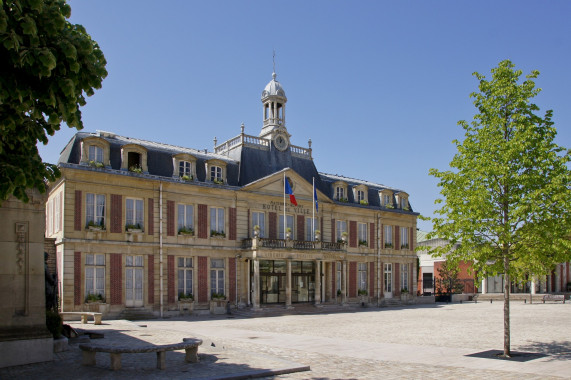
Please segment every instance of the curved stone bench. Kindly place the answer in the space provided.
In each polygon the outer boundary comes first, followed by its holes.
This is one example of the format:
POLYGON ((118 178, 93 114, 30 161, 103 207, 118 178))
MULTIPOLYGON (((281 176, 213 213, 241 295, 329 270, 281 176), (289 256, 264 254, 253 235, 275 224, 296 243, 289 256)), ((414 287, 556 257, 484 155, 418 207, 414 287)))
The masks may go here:
POLYGON ((178 343, 162 345, 149 344, 135 347, 117 346, 98 344, 80 344, 79 347, 82 351, 82 365, 93 366, 96 364, 96 352, 105 352, 110 353, 111 365, 111 370, 116 370, 121 369, 121 354, 126 353, 142 353, 157 352, 157 368, 162 370, 166 368, 166 351, 171 351, 184 349, 186 351, 185 362, 196 363, 199 361, 197 353, 198 351, 198 346, 202 344, 202 340, 193 338, 184 338, 182 343, 178 343))
POLYGON ((92 316, 94 319, 94 324, 97 325, 101 325, 102 317, 102 313, 96 312, 61 312, 59 313, 63 318, 66 316, 76 315, 80 315, 81 317, 81 323, 83 324, 87 324, 88 322, 88 316, 92 316))

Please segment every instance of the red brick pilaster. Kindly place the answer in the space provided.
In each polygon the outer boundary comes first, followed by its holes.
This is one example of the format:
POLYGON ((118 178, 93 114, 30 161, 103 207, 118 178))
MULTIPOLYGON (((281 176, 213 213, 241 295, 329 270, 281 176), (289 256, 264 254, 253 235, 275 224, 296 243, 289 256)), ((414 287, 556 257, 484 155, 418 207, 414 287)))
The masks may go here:
POLYGON ((168 199, 167 204, 167 236, 175 236, 175 202, 168 199))
POLYGON ((357 297, 357 263, 355 262, 349 262, 349 297, 357 297))
POLYGON ((332 298, 335 298, 336 296, 336 288, 335 284, 336 278, 336 262, 332 262, 332 269, 331 274, 332 272, 331 281, 331 286, 332 298))
POLYGON ((155 269, 154 260, 154 255, 150 254, 152 255, 148 255, 148 304, 151 304, 150 305, 154 304, 154 294, 155 296, 154 289, 154 279, 155 281, 154 274, 154 267, 155 269))
POLYGON ((376 234, 375 227, 375 223, 370 223, 369 245, 371 249, 374 249, 375 247, 376 234))
POLYGON ((111 285, 110 294, 110 301, 111 305, 119 305, 123 304, 122 299, 122 283, 123 285, 122 276, 122 254, 110 254, 110 281, 111 285))
POLYGON ((82 291, 81 293, 82 285, 81 274, 82 270, 81 265, 81 252, 74 252, 74 305, 81 305, 82 301, 82 291))
POLYGON ((270 239, 277 239, 278 234, 277 233, 277 214, 274 212, 270 212, 268 216, 269 222, 269 235, 268 235, 270 239))
POLYGON ((336 242, 336 223, 335 219, 331 219, 331 242, 336 242))
POLYGON ((301 240, 301 241, 305 240, 305 217, 302 215, 297 215, 297 240, 301 240))
POLYGON ((229 293, 228 291, 229 297, 229 301, 233 303, 237 302, 236 301, 236 283, 237 279, 236 274, 236 258, 229 258, 228 263, 229 269, 228 267, 229 277, 229 293))
POLYGON ((167 303, 176 303, 175 292, 175 257, 172 255, 168 255, 167 258, 167 303))
POLYGON ((149 197, 148 202, 148 228, 147 232, 149 236, 154 234, 154 199, 149 197))
POLYGON ((198 204, 198 238, 206 239, 208 236, 208 234, 207 205, 202 204, 198 204))
MULTIPOLYGON (((82 228, 82 191, 76 189, 75 194, 74 215, 74 230, 79 232, 82 228)), ((62 218, 63 220, 63 215, 62 218)))
POLYGON ((370 262, 369 265, 369 290, 368 292, 371 297, 375 296, 374 290, 375 290, 375 264, 374 262, 370 262))
POLYGON ((198 275, 197 273, 198 279, 198 302, 208 302, 208 261, 207 263, 208 258, 204 256, 199 256, 198 259, 198 275))
POLYGON ((355 221, 350 221, 349 224, 349 245, 354 248, 357 247, 357 222, 355 221))
POLYGON ((400 228, 399 226, 395 226, 394 231, 395 229, 395 242, 394 249, 396 250, 400 250, 400 228))
POLYGON ((237 236, 237 209, 235 208, 229 208, 229 240, 236 240, 237 236))
MULTIPOLYGON (((380 224, 380 247, 378 247, 383 249, 385 248, 384 243, 384 225, 382 224, 380 224)), ((384 273, 384 269, 385 268, 381 267, 381 273, 384 273)), ((384 274, 382 275, 384 276, 384 274)), ((382 278, 384 279, 384 277, 382 278)))
POLYGON ((399 296, 401 294, 400 283, 400 268, 399 263, 395 263, 393 264, 394 268, 394 294, 395 296, 399 296))
POLYGON ((110 212, 111 216, 110 225, 110 232, 115 233, 120 233, 123 231, 122 224, 122 196, 115 194, 111 194, 111 208, 110 212))

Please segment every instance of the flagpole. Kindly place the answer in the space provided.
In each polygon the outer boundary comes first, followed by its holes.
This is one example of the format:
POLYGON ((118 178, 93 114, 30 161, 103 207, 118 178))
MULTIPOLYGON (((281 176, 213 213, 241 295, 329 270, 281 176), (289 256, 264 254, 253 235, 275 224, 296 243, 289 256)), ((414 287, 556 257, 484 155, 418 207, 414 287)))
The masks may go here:
MULTIPOLYGON (((315 239, 315 199, 312 199, 312 234, 311 241, 314 241, 315 239)), ((314 177, 312 177, 313 183, 313 193, 311 197, 313 198, 315 193, 315 181, 314 177)))
POLYGON ((285 240, 286 238, 286 200, 285 195, 286 183, 285 181, 287 180, 286 177, 285 172, 284 170, 284 196, 283 201, 284 205, 283 218, 283 236, 285 240))

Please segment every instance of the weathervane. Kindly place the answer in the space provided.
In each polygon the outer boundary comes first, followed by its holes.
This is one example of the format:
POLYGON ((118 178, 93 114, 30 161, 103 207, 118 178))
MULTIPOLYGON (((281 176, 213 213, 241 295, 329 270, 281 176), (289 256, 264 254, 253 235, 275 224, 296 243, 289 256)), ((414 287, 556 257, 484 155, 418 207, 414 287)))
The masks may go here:
POLYGON ((275 74, 275 49, 273 49, 273 71, 275 74))

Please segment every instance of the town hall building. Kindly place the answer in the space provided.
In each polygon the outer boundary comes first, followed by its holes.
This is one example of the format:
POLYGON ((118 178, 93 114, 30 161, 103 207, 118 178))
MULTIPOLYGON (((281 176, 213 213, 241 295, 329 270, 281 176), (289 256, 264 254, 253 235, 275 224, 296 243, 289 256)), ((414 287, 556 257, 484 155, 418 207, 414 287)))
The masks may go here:
POLYGON ((377 183, 319 172, 314 164, 310 140, 307 147, 293 145, 293 136, 286 126, 286 93, 274 75, 261 94, 263 123, 257 136, 246 134, 243 125, 239 135, 215 146, 213 152, 159 143, 102 131, 77 133, 63 150, 58 165, 63 175, 51 184, 46 215, 46 237, 55 239, 57 270, 62 311, 101 311, 114 317, 133 309, 162 316, 188 309, 200 312, 228 306, 255 310, 272 304, 290 308, 302 304, 382 305, 390 300, 409 300, 415 296, 417 265, 415 250, 417 216, 405 191, 377 183))

